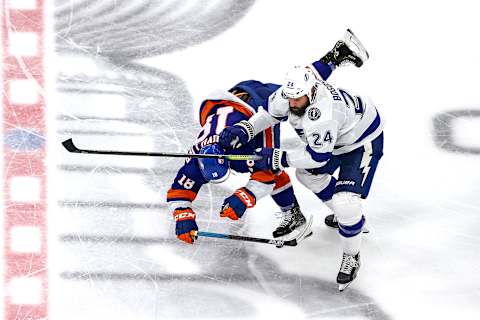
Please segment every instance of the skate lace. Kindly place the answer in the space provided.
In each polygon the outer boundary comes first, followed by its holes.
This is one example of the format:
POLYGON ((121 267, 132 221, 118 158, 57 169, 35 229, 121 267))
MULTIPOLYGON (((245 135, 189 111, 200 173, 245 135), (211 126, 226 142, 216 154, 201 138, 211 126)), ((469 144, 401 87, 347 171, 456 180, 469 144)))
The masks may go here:
POLYGON ((338 41, 334 49, 334 56, 337 60, 339 57, 343 57, 345 59, 340 62, 338 66, 355 65, 355 61, 360 58, 358 56, 354 51, 350 49, 346 43, 342 41, 338 41))
POLYGON ((358 263, 354 257, 354 256, 346 254, 343 254, 342 264, 340 270, 340 272, 347 274, 351 274, 352 270, 354 267, 358 267, 358 263))
POLYGON ((285 227, 289 225, 293 219, 294 218, 294 214, 293 209, 290 209, 290 210, 283 212, 283 217, 282 215, 283 220, 281 222, 279 227, 285 227))

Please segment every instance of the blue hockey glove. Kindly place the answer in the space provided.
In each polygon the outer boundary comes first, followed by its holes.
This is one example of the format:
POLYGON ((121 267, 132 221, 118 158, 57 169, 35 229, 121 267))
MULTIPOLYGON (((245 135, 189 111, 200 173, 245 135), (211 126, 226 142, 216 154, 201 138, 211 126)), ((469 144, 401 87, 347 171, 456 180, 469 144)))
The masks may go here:
POLYGON ((253 137, 254 132, 253 127, 249 122, 244 120, 245 121, 241 121, 233 126, 227 127, 223 129, 219 136, 219 145, 225 149, 230 148, 236 149, 241 147, 247 144, 253 137))
POLYGON ((254 194, 246 188, 244 186, 243 188, 237 189, 234 194, 228 197, 224 200, 220 214, 221 217, 227 217, 233 220, 237 220, 242 217, 247 208, 250 208, 254 206, 256 202, 256 198, 254 194))
POLYGON ((195 220, 196 216, 194 211, 190 208, 176 208, 173 214, 176 224, 176 231, 177 238, 189 244, 193 244, 195 238, 194 231, 199 230, 195 220))
POLYGON ((286 152, 279 149, 273 148, 275 149, 269 148, 260 148, 255 150, 255 154, 262 156, 262 159, 254 161, 254 168, 260 170, 281 170, 289 166, 286 158, 287 154, 286 152))

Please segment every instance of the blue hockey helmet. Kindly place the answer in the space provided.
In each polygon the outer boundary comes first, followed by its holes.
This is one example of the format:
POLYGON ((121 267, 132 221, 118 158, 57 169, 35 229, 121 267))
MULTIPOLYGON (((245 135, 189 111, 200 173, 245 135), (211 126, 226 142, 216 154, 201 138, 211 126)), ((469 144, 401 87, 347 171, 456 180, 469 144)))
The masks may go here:
MULTIPOLYGON (((213 183, 220 183, 224 181, 228 178, 230 171, 229 164, 227 159, 209 158, 199 158, 198 161, 201 173, 205 179, 213 183)), ((224 150, 217 144, 211 144, 201 148, 199 154, 216 154, 220 155, 225 154, 224 150)))

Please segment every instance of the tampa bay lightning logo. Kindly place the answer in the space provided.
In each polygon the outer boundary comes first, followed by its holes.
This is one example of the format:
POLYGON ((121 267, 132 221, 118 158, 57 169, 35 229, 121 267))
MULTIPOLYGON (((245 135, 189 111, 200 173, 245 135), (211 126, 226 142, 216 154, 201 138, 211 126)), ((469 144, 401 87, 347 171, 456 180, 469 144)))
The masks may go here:
POLYGON ((319 119, 321 117, 321 113, 319 109, 315 107, 309 109, 307 114, 309 119, 313 121, 319 119))

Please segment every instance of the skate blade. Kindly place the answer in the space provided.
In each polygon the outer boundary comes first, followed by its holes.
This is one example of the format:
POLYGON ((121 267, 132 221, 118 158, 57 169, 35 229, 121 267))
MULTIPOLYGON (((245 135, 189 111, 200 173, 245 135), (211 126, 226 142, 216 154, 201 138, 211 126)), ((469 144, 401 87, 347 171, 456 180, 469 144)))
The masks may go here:
POLYGON ((344 36, 344 40, 346 44, 350 47, 350 49, 358 54, 364 63, 369 59, 369 54, 364 46, 351 30, 352 29, 347 29, 344 36), (353 45, 354 47, 351 46, 353 45))
POLYGON ((307 220, 307 222, 300 227, 295 229, 291 232, 290 233, 280 237, 274 239, 279 240, 289 241, 295 239, 296 239, 297 243, 301 242, 304 239, 311 236, 313 233, 311 229, 313 222, 313 216, 310 216, 307 220))
POLYGON ((342 284, 338 284, 338 289, 341 293, 342 292, 353 282, 348 282, 350 283, 342 284))
POLYGON ((274 239, 279 240, 284 240, 286 241, 294 239, 298 237, 302 234, 304 233, 306 226, 310 225, 309 224, 309 220, 306 220, 306 222, 300 226, 299 226, 287 233, 281 236, 276 236, 278 237, 273 236, 274 239))
POLYGON ((313 222, 313 216, 310 216, 305 225, 305 226, 301 232, 296 238, 297 240, 297 244, 309 237, 312 236, 313 232, 311 229, 313 222))

